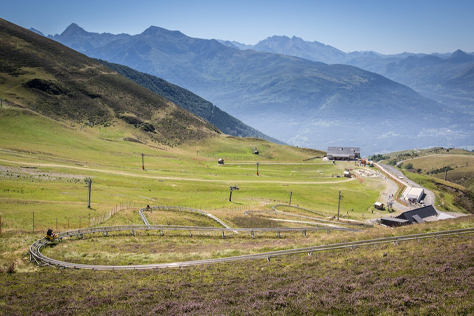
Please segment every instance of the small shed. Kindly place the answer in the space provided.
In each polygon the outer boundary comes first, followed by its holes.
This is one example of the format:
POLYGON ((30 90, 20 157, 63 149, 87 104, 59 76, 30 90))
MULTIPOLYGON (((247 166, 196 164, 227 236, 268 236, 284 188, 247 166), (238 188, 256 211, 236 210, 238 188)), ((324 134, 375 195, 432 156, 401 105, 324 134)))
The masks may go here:
POLYGON ((344 174, 343 172, 344 177, 351 178, 352 176, 352 174, 348 171, 344 171, 344 174))
POLYGON ((384 210, 384 204, 380 202, 375 202, 374 205, 375 208, 379 210, 384 210))

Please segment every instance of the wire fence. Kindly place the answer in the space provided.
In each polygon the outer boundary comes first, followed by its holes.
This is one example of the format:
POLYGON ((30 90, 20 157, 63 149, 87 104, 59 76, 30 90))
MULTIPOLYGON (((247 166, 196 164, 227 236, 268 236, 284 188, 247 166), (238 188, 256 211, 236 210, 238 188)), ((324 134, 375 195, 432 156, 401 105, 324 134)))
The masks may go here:
POLYGON ((121 203, 117 205, 110 210, 98 216, 92 216, 89 214, 86 216, 72 216, 57 218, 59 217, 53 218, 50 217, 46 218, 39 213, 35 212, 32 213, 32 228, 33 232, 38 231, 46 231, 51 228, 57 232, 65 230, 78 229, 90 227, 97 226, 107 221, 114 215, 123 210, 135 207, 135 203, 130 202, 128 203, 121 203))
MULTIPOLYGON (((137 207, 142 205, 131 201, 118 204, 108 211, 97 216, 91 216, 91 214, 84 215, 55 217, 46 215, 41 212, 32 211, 31 216, 31 220, 26 219, 20 223, 12 225, 13 222, 0 217, 0 235, 4 231, 8 230, 23 229, 31 230, 35 232, 47 231, 48 229, 52 229, 57 232, 98 226, 104 223, 114 215, 123 210, 137 207)), ((203 208, 206 210, 202 212, 198 205, 191 207, 182 205, 174 206, 155 206, 152 208, 174 208, 187 211, 200 213, 204 212, 207 216, 212 217, 208 212, 218 211, 235 212, 242 212, 260 208, 262 204, 255 204, 253 205, 238 205, 224 206, 212 208, 203 208)), ((289 203, 286 201, 272 200, 273 203, 284 204, 289 203)))

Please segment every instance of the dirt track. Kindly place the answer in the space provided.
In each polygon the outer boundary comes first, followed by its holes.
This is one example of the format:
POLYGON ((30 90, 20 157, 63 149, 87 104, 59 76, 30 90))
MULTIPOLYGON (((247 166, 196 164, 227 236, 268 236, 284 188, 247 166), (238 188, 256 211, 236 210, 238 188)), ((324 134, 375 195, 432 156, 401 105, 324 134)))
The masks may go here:
MULTIPOLYGON (((117 171, 97 169, 88 167, 79 166, 75 166, 56 164, 48 164, 26 163, 24 162, 20 163, 8 160, 0 159, 0 161, 23 166, 47 167, 60 168, 70 169, 77 170, 82 170, 92 172, 121 175, 131 177, 135 177, 153 179, 183 181, 206 182, 220 182, 225 183, 232 182, 232 180, 206 179, 201 179, 178 177, 172 177, 156 176, 144 174, 133 173, 122 171, 117 171)), ((356 180, 353 178, 348 178, 348 179, 336 181, 285 181, 277 180, 279 181, 269 180, 239 180, 239 183, 270 183, 301 184, 325 184, 346 182, 356 180)))

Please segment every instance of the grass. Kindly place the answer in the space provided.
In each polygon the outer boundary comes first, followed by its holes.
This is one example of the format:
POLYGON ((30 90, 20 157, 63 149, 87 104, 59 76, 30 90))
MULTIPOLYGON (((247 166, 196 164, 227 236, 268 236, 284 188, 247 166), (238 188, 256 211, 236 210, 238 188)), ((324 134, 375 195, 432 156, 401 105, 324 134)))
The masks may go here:
POLYGON ((351 250, 326 252, 307 256, 294 256, 277 259, 271 261, 261 260, 176 269, 152 271, 120 271, 96 272, 75 270, 41 269, 33 273, 0 274, 3 285, 0 290, 0 296, 8 298, 9 305, 2 299, 1 312, 6 315, 45 313, 54 313, 84 315, 89 314, 111 314, 120 315, 156 313, 166 315, 176 314, 199 315, 205 314, 314 315, 345 315, 349 314, 366 315, 467 315, 473 313, 474 307, 472 299, 474 279, 472 257, 474 253, 473 239, 469 237, 456 237, 414 242, 406 242, 397 246, 389 244, 351 250), (47 293, 47 299, 38 300, 38 293, 47 293))
POLYGON ((449 155, 439 155, 410 160, 414 169, 421 169, 423 174, 431 173, 433 177, 443 180, 445 177, 445 172, 441 171, 446 167, 453 168, 447 172, 446 180, 454 183, 463 185, 472 191, 474 190, 474 155, 469 155, 451 154, 449 155), (433 170, 438 170, 442 172, 432 173, 433 170))
MULTIPOLYGON (((267 143, 269 148, 274 148, 272 161, 260 159, 260 176, 256 176, 256 169, 245 160, 218 167, 215 159, 194 155, 196 148, 154 148, 135 143, 106 141, 97 136, 103 128, 78 131, 38 116, 19 114, 19 116, 2 115, 2 122, 8 122, 2 137, 5 141, 0 156, 3 167, 0 171, 2 184, 0 194, 3 219, 7 229, 32 229, 32 210, 14 215, 15 209, 26 209, 23 203, 33 203, 38 210, 35 220, 37 224, 56 227, 56 219, 60 222, 59 227, 65 227, 65 218, 76 218, 75 223, 68 226, 75 228, 92 218, 101 216, 119 204, 136 205, 175 205, 212 210, 230 210, 236 207, 275 202, 288 202, 289 192, 293 192, 293 203, 308 206, 329 214, 336 214, 338 188, 345 190, 345 199, 341 206, 342 211, 357 210, 360 214, 367 211, 377 197, 381 182, 367 181, 362 185, 356 181, 344 182, 345 178, 336 178, 331 175, 342 173, 345 166, 301 161, 308 155, 304 150, 267 143), (92 209, 83 208, 87 203, 87 190, 84 178, 92 178, 92 209), (240 190, 233 192, 233 204, 228 201, 230 185, 239 185, 240 190), (286 147, 291 157, 299 156, 297 164, 288 164, 289 158, 283 153, 286 147), (145 152, 146 170, 141 170, 141 152, 145 152), (18 138, 21 133, 21 142, 6 141, 18 138), (30 147, 29 143, 38 143, 38 149, 30 147), (11 121, 22 121, 18 125, 11 121), (39 125, 45 132, 38 130, 39 125), (70 212, 64 209, 66 204, 70 212), (282 164, 274 164, 276 160, 282 164)), ((251 148, 255 140, 249 139, 246 144, 224 136, 207 140, 205 144, 215 141, 214 148, 223 143, 229 143, 228 147, 235 146, 236 141, 242 147, 251 148)), ((4 112, 21 112, 23 111, 3 109, 4 112)), ((250 159, 256 156, 249 153, 250 159)))
MULTIPOLYGON (((460 314, 472 311, 472 273, 472 257, 474 246, 471 238, 457 238, 380 246, 302 256, 281 257, 268 262, 259 260, 174 270, 113 272, 65 271, 48 268, 39 268, 28 262, 27 249, 34 241, 43 237, 47 227, 60 231, 92 225, 143 224, 137 210, 147 205, 172 205, 201 209, 215 215, 233 227, 279 227, 296 225, 274 219, 311 221, 303 218, 267 213, 243 214, 248 210, 270 211, 273 204, 287 204, 292 191, 292 204, 322 213, 320 218, 328 219, 337 213, 338 192, 342 190, 341 214, 351 219, 362 220, 380 215, 371 213, 372 206, 385 186, 380 178, 365 178, 363 182, 335 177, 348 168, 355 168, 351 163, 326 164, 321 160, 303 161, 319 152, 293 147, 276 145, 264 141, 220 136, 173 147, 123 141, 133 130, 117 126, 86 128, 56 122, 23 110, 2 108, 0 112, 0 214, 2 222, 0 244, 0 280, 4 285, 0 291, 0 314, 150 314, 326 314, 338 315, 349 314, 422 315, 437 311, 442 314, 460 314), (84 178, 93 180, 91 208, 87 208, 87 190, 84 178), (229 186, 239 185, 229 202, 229 186), (38 293, 48 293, 47 300, 37 300, 38 293), (141 170, 141 153, 145 153, 145 170, 141 170), (258 157, 250 151, 256 145, 261 153, 258 157), (225 166, 217 166, 217 158, 225 158, 225 166), (256 162, 260 163, 260 176, 256 176, 256 162), (443 272, 443 283, 437 277, 443 272), (425 284, 432 284, 431 293, 425 284)), ((188 232, 138 232, 133 236, 126 232, 86 236, 85 240, 70 238, 53 247, 46 247, 42 252, 51 257, 74 262, 106 264, 138 264, 183 261, 227 256, 449 229, 472 227, 473 219, 466 218, 388 230, 376 227, 358 232, 307 232, 307 238, 300 233, 282 233, 279 239, 272 233, 255 233, 255 240, 248 234, 229 234, 223 239, 220 233, 196 233, 190 238, 188 232)), ((216 222, 191 212, 161 211, 146 214, 152 224, 215 226, 216 222)), ((280 207, 281 211, 303 216, 318 216, 300 209, 280 207)), ((454 199, 446 191, 445 200, 454 199)))

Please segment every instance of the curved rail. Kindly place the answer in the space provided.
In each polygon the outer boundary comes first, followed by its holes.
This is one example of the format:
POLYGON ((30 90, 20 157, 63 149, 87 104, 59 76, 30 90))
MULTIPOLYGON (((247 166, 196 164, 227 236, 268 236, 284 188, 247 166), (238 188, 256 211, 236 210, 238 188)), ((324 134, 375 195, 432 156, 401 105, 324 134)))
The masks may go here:
MULTIPOLYGON (((178 209, 178 211, 186 211, 209 217, 217 222, 226 228, 230 228, 230 226, 229 226, 220 219, 213 215, 204 211, 196 209, 186 207, 166 206, 154 206, 150 208, 153 210, 167 209, 169 210, 174 209, 178 209)), ((139 213, 145 225, 150 226, 150 225, 146 217, 143 212, 147 209, 143 208, 139 210, 139 213)))
MULTIPOLYGON (((313 213, 322 216, 326 217, 329 215, 320 212, 305 208, 297 206, 282 204, 277 204, 272 207, 272 209, 276 212, 287 215, 294 216, 311 219, 311 217, 307 217, 302 215, 297 215, 284 212, 280 211, 277 210, 277 207, 289 207, 298 209, 313 213)), ((373 225, 367 223, 354 220, 345 220, 339 219, 337 224, 344 225, 353 225, 358 226, 373 227, 373 225)), ((325 222, 333 223, 334 222, 328 220, 318 219, 318 221, 325 222)))
POLYGON ((150 225, 146 217, 143 213, 144 210, 145 212, 146 208, 142 208, 139 210, 139 214, 142 220, 146 226, 150 226, 150 225))
MULTIPOLYGON (((142 265, 115 266, 111 265, 93 265, 70 263, 49 258, 41 254, 41 248, 50 243, 46 239, 42 239, 35 242, 30 248, 30 261, 34 261, 40 264, 44 264, 58 267, 80 269, 105 270, 153 269, 176 267, 182 267, 245 260, 266 259, 269 261, 273 257, 307 253, 312 256, 313 252, 350 248, 387 243, 392 243, 397 244, 402 241, 416 240, 428 238, 434 238, 470 234, 474 233, 474 228, 462 229, 420 234, 402 236, 351 242, 293 249, 230 257, 213 259, 209 259, 169 263, 142 265)), ((87 230, 90 234, 93 229, 84 229, 80 230, 67 232, 60 234, 59 238, 84 234, 87 230)), ((234 229, 212 228, 208 227, 207 230, 249 231, 254 230, 265 231, 274 230, 269 228, 251 229, 234 229)), ((104 228, 119 230, 122 228, 130 229, 130 227, 138 228, 139 226, 113 226, 104 228)), ((285 228, 280 230, 295 231, 302 230, 300 228, 285 228)), ((186 227, 195 230, 206 230, 202 227, 186 227)), ((153 226, 141 226, 145 230, 153 229, 153 226)), ((308 230, 319 230, 316 228, 305 228, 308 230)), ((163 229, 168 226, 162 226, 155 229, 163 229)), ((170 228, 176 230, 178 227, 170 228)))

